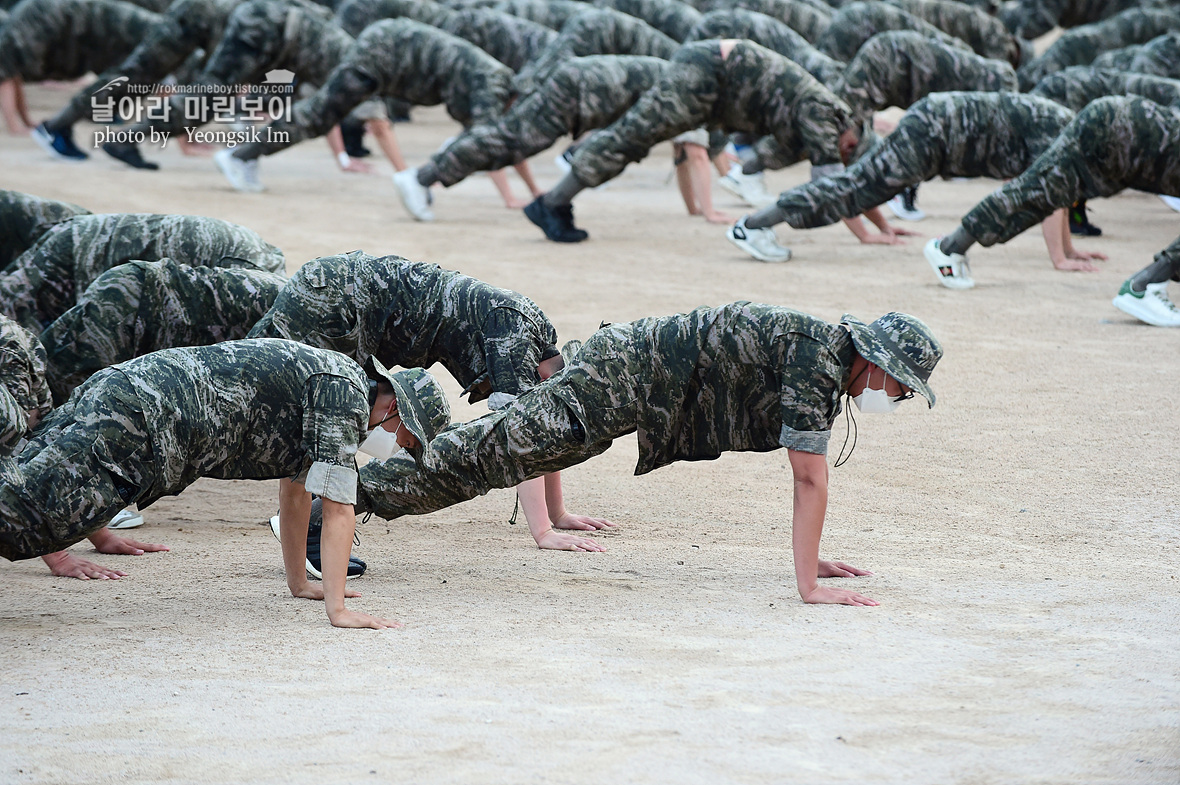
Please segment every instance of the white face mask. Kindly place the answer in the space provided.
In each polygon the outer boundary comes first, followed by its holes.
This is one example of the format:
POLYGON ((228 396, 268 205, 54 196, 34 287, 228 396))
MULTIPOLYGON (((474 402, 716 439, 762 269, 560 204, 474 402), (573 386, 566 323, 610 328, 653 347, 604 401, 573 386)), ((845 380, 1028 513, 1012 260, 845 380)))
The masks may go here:
POLYGON ((360 445, 358 450, 379 460, 387 460, 402 448, 397 441, 397 434, 403 425, 399 423, 398 428, 392 433, 380 427, 375 427, 360 445))
POLYGON ((868 386, 871 380, 866 380, 866 385, 860 394, 852 397, 852 401, 862 413, 890 413, 896 410, 900 404, 901 398, 888 395, 884 389, 887 376, 883 373, 882 388, 875 389, 868 386))

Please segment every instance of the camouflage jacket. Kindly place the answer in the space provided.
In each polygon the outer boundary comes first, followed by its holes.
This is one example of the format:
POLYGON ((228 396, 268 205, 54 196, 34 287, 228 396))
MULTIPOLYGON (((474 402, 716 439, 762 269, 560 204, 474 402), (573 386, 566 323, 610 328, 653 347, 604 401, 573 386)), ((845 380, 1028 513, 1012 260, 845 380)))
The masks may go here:
POLYGON ((877 34, 892 31, 912 31, 940 42, 949 47, 970 50, 966 43, 941 31, 932 25, 896 6, 883 2, 854 2, 843 6, 835 13, 825 34, 816 44, 817 48, 834 58, 846 62, 852 60, 864 43, 877 34))
POLYGON ((6 267, 17 257, 28 249, 55 224, 80 215, 89 214, 88 210, 69 203, 61 202, 11 190, 0 190, 0 269, 6 267))
POLYGON ((946 33, 965 42, 979 55, 1008 62, 1016 68, 1020 63, 1020 48, 1015 36, 1007 29, 1001 21, 983 11, 954 0, 886 0, 890 3, 927 22, 946 33))
MULTIPOLYGON (((317 259, 305 264, 284 288, 271 311, 251 330, 250 337, 282 337, 342 352, 363 365, 373 355, 387 365, 425 368, 439 361, 466 389, 486 379, 492 391, 517 395, 538 382, 537 369, 543 349, 556 343, 556 331, 540 309, 527 297, 430 264, 413 262, 395 256, 373 257, 356 250, 348 254, 317 259)), ((472 402, 486 398, 490 391, 471 391, 472 402)))
POLYGON ((688 34, 686 41, 733 38, 750 40, 784 56, 800 65, 824 85, 834 84, 844 70, 844 64, 822 53, 808 42, 806 38, 781 21, 767 15, 741 8, 711 11, 703 16, 701 20, 688 34))
POLYGON ((1049 74, 1070 66, 1090 64, 1103 52, 1146 42, 1162 34, 1180 29, 1180 15, 1169 11, 1150 9, 1132 9, 1118 14, 1103 21, 1081 26, 1066 32, 1051 45, 1044 53, 1021 68, 1018 74, 1023 89, 1030 89, 1049 74))
POLYGON ((557 32, 541 24, 488 9, 469 9, 456 12, 440 27, 445 31, 475 45, 514 71, 520 70, 528 62, 538 55, 558 37, 557 32))
POLYGON ((162 79, 182 64, 188 56, 199 50, 203 50, 206 57, 214 51, 223 34, 231 13, 243 0, 176 0, 167 10, 128 57, 129 61, 135 62, 149 57, 165 66, 168 70, 155 76, 162 79))
POLYGON ((433 27, 407 19, 388 19, 370 25, 358 38, 356 48, 348 63, 374 81, 377 94, 400 98, 412 104, 428 106, 444 103, 455 119, 464 124, 473 121, 476 108, 474 99, 477 93, 503 93, 504 100, 508 98, 512 72, 486 52, 469 42, 433 27))
POLYGON ((9 455, 28 432, 29 412, 34 410, 42 417, 52 409, 52 402, 45 376, 47 364, 45 350, 35 336, 12 320, 0 315, 0 456, 9 455))
POLYGON ((489 5, 490 9, 531 21, 558 31, 573 16, 585 10, 586 4, 577 0, 500 0, 489 5))
POLYGON ((123 60, 161 17, 157 14, 121 0, 33 0, 17 5, 0 31, 0 81, 17 76, 31 82, 50 80, 72 80, 91 72, 100 73, 123 60))
POLYGON ((1146 74, 1103 69, 1086 66, 1075 66, 1050 75, 1037 84, 1030 94, 1055 101, 1077 112, 1093 101, 1105 96, 1138 95, 1162 105, 1180 106, 1180 80, 1159 77, 1146 74))
POLYGON ((679 0, 592 0, 595 6, 613 9, 641 19, 656 29, 678 42, 684 41, 689 31, 701 18, 701 13, 691 6, 679 0))
MULTIPOLYGON (((308 491, 342 503, 355 503, 356 475, 355 453, 369 426, 368 382, 357 363, 339 354, 285 341, 232 341, 209 347, 171 349, 157 352, 100 371, 75 391, 72 402, 101 386, 110 374, 130 380, 136 398, 125 403, 143 412, 150 433, 154 467, 151 487, 142 488, 137 502, 141 509, 163 496, 177 494, 200 477, 231 479, 290 478, 303 483, 308 491)), ((95 434, 117 442, 120 434, 95 434)))
POLYGON ((1151 7, 1166 7, 1170 0, 1010 0, 1002 4, 998 15, 1002 22, 1015 34, 1022 38, 1030 40, 1048 33, 1055 25, 1067 29, 1103 20, 1130 8, 1151 7))
POLYGON ((912 31, 894 31, 874 36, 857 54, 834 89, 852 108, 858 117, 868 117, 873 112, 892 106, 907 108, 919 99, 933 92, 958 90, 995 91, 1017 89, 1016 73, 1008 63, 981 57, 971 52, 950 47, 912 31))
POLYGON ((206 71, 201 80, 219 83, 258 83, 263 81, 267 72, 274 69, 290 69, 299 79, 316 86, 322 85, 332 71, 350 50, 354 43, 354 39, 335 23, 329 11, 307 0, 248 0, 237 7, 230 16, 218 47, 210 57, 206 71))
POLYGON ((369 25, 384 19, 405 18, 421 22, 432 26, 441 27, 456 11, 432 0, 343 0, 336 12, 336 18, 341 27, 353 37, 357 37, 369 25))
POLYGON ((166 259, 154 262, 130 262, 105 272, 81 294, 76 305, 51 323, 40 336, 49 361, 48 380, 56 401, 63 401, 73 389, 97 370, 155 351, 170 348, 207 345, 245 338, 250 329, 270 309, 286 281, 284 276, 259 270, 192 267, 166 259))
POLYGON ((705 7, 707 11, 722 11, 736 9, 743 9, 766 15, 782 22, 800 34, 810 43, 815 44, 828 31, 834 9, 821 10, 800 0, 716 0, 705 7))

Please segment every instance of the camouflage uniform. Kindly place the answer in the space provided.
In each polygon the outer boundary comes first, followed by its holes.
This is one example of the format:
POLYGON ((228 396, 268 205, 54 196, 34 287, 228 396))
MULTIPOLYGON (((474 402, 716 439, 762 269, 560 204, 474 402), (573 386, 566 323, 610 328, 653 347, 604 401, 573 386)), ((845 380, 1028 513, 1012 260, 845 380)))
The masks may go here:
POLYGON ((7 456, 13 453, 28 432, 29 412, 34 410, 43 418, 52 408, 50 390, 46 383, 46 351, 33 334, 8 318, 0 315, 0 456, 7 456))
POLYGON ((1105 96, 1138 95, 1165 106, 1170 105, 1180 107, 1180 80, 1171 79, 1144 74, 1095 68, 1088 66, 1075 66, 1052 74, 1041 81, 1029 94, 1053 100, 1075 111, 1079 111, 1091 102, 1105 96))
POLYGON ((131 52, 160 17, 136 5, 118 0, 26 0, 15 7, 6 23, 0 29, 0 82, 18 76, 29 82, 52 80, 72 80, 91 72, 99 73, 119 62, 131 52))
POLYGON ((1044 53, 1021 68, 1018 73, 1022 90, 1029 90, 1046 76, 1069 66, 1090 64, 1102 52, 1149 41, 1157 36, 1180 28, 1180 15, 1161 10, 1131 9, 1098 23, 1081 26, 1063 34, 1044 53))
POLYGON ((80 215, 90 214, 88 210, 69 203, 61 202, 15 191, 0 190, 0 270, 6 268, 15 259, 31 247, 54 225, 80 215))
POLYGON ((564 370, 521 397, 508 408, 441 432, 431 444, 431 458, 422 472, 407 461, 370 462, 361 471, 358 511, 371 511, 383 518, 425 513, 585 461, 606 450, 614 439, 638 431, 639 459, 634 473, 643 474, 680 460, 711 460, 728 451, 767 451, 784 448, 825 455, 833 422, 841 408, 840 398, 856 353, 847 329, 786 308, 738 302, 718 308, 701 308, 686 314, 606 326, 589 339, 564 370))
POLYGON ((456 11, 432 0, 345 0, 336 11, 336 21, 347 33, 355 38, 369 25, 382 19, 407 18, 437 27, 441 26, 456 11))
POLYGON ((1094 67, 1111 68, 1172 79, 1180 79, 1180 33, 1172 32, 1157 37, 1142 45, 1133 46, 1107 53, 1094 60, 1094 67))
POLYGON ((1029 40, 1040 37, 1057 26, 1067 29, 1103 20, 1128 9, 1144 7, 1166 7, 1169 3, 1165 0, 1009 0, 1000 7, 999 18, 1017 36, 1029 40))
POLYGON ((285 341, 238 341, 207 347, 172 349, 150 354, 96 373, 36 428, 28 445, 0 471, 0 555, 11 560, 30 558, 63 549, 105 525, 119 511, 133 502, 142 510, 163 496, 178 494, 200 477, 228 479, 295 479, 309 491, 346 505, 354 502, 357 482, 355 452, 369 425, 368 383, 362 369, 345 356, 285 341))
POLYGON ((115 267, 99 276, 79 297, 77 304, 51 323, 40 336, 50 364, 47 377, 55 402, 61 404, 78 385, 98 370, 162 349, 207 345, 245 338, 252 326, 270 309, 287 279, 282 275, 258 270, 193 267, 165 259, 154 262, 135 261, 115 267))
POLYGON ((743 9, 771 17, 785 24, 805 38, 809 43, 814 44, 825 34, 829 26, 834 9, 828 8, 821 10, 810 4, 796 0, 716 0, 707 6, 707 12, 743 9))
MULTIPOLYGON (((439 361, 466 389, 488 380, 492 391, 516 396, 538 382, 537 369, 543 350, 556 342, 556 331, 538 307, 527 297, 430 264, 412 262, 396 256, 375 257, 356 251, 347 254, 320 258, 304 264, 283 290, 272 308, 252 329, 249 336, 284 338, 343 353, 364 366, 372 356, 389 366, 428 367, 439 361)), ((470 401, 486 399, 489 392, 472 389, 470 401)))
POLYGON ((701 13, 691 6, 679 0, 593 0, 593 5, 602 8, 611 8, 642 20, 679 43, 685 40, 688 33, 701 18, 701 13))
POLYGON ((829 57, 814 47, 801 35, 779 20, 757 12, 739 8, 708 12, 688 34, 686 42, 716 39, 743 39, 755 42, 799 64, 820 82, 831 86, 843 71, 845 65, 829 57))
POLYGON ((274 272, 284 269, 283 253, 247 228, 216 219, 196 216, 143 214, 84 215, 56 225, 0 275, 0 309, 37 333, 75 304, 77 298, 102 272, 130 261, 168 258, 194 266, 250 268, 274 272))
POLYGON ((889 136, 866 156, 840 174, 796 187, 780 195, 776 203, 784 221, 799 229, 826 226, 844 218, 852 218, 887 201, 905 189, 937 176, 1006 179, 1020 175, 1046 150, 1075 115, 1071 111, 1047 99, 1012 93, 953 92, 932 94, 914 104, 889 136))
MULTIPOLYGON (((1057 209, 1071 206, 1076 200, 1108 197, 1128 188, 1180 197, 1180 112, 1137 97, 1105 97, 1092 102, 1083 109, 1045 153, 1028 170, 984 199, 963 218, 962 227, 983 246, 1003 243, 1043 220, 1057 209)), ((1180 262, 1180 240, 1163 253, 1180 262)))
POLYGON ((898 7, 882 2, 855 2, 842 7, 832 18, 829 28, 816 44, 817 48, 836 59, 847 62, 855 57, 863 45, 877 34, 893 31, 911 31, 949 47, 970 51, 970 47, 964 42, 947 34, 930 24, 898 7))
POLYGON ((201 50, 206 54, 211 53, 220 39, 230 14, 241 0, 176 0, 150 29, 130 54, 118 64, 102 73, 95 81, 77 93, 66 107, 47 123, 50 130, 59 132, 91 114, 91 99, 119 76, 127 77, 127 81, 107 87, 101 98, 117 102, 130 93, 129 85, 145 85, 159 82, 182 66, 191 55, 201 50))
POLYGON ((572 57, 599 54, 619 54, 653 56, 668 60, 677 49, 677 42, 637 18, 606 8, 591 8, 569 19, 563 27, 558 38, 543 52, 521 70, 514 79, 515 90, 523 95, 529 93, 549 78, 560 65, 572 57))
POLYGON ((290 120, 280 118, 269 125, 262 141, 244 143, 233 154, 244 161, 279 152, 301 141, 327 133, 357 106, 375 95, 401 99, 413 105, 433 106, 442 103, 450 116, 464 126, 491 121, 500 115, 511 96, 512 71, 475 45, 436 28, 406 19, 388 19, 370 25, 358 38, 354 49, 332 74, 322 88, 293 107, 290 120))
POLYGON ((489 9, 537 23, 554 30, 560 30, 569 19, 587 9, 587 4, 574 0, 501 0, 488 5, 489 9))
POLYGON ((927 22, 946 33, 967 43, 977 54, 988 58, 1006 61, 1019 68, 1022 50, 1017 38, 997 19, 978 9, 953 0, 888 0, 888 2, 927 22))
POLYGON ((431 158, 437 180, 448 187, 479 171, 490 171, 521 162, 551 146, 562 136, 569 135, 575 138, 588 131, 609 125, 631 107, 655 82, 668 63, 660 58, 619 55, 601 55, 571 59, 558 68, 540 88, 516 102, 502 117, 491 123, 472 126, 431 158))
MULTIPOLYGON (((321 85, 354 44, 353 39, 336 24, 327 10, 307 0, 247 0, 236 7, 228 19, 222 37, 195 84, 209 86, 218 85, 255 84, 263 82, 266 72, 275 69, 291 70, 298 80, 316 86, 321 85)), ((131 130, 146 133, 153 128, 179 133, 194 122, 185 118, 183 96, 172 97, 170 119, 149 121, 137 125, 131 130)))
POLYGON ((613 124, 599 131, 578 147, 571 161, 572 173, 583 186, 594 187, 618 175, 628 163, 641 160, 655 144, 704 125, 726 131, 774 136, 783 157, 795 161, 809 159, 814 166, 841 167, 837 140, 852 124, 849 107, 794 62, 749 41, 738 42, 726 59, 717 40, 683 44, 656 84, 613 124))
POLYGON ((993 91, 1015 91, 1017 87, 1016 73, 1008 63, 981 57, 971 52, 950 47, 911 31, 896 31, 875 35, 856 55, 833 90, 849 104, 858 117, 867 118, 874 112, 892 106, 906 108, 930 93, 956 90, 993 91))

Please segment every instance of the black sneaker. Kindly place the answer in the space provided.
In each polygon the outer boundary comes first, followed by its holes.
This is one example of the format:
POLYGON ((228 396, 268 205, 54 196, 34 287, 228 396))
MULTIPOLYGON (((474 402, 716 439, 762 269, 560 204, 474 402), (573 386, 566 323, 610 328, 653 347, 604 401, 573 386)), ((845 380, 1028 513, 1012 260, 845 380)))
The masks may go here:
POLYGON ((1098 227, 1089 222, 1086 210, 1086 200, 1080 200, 1068 209, 1069 228, 1072 235, 1095 237, 1102 235, 1102 230, 1098 227))
POLYGON ((137 146, 133 144, 126 144, 104 143, 101 148, 108 154, 134 168, 146 170, 157 170, 161 167, 156 163, 147 161, 142 156, 137 146))
POLYGON ((544 204, 540 196, 524 208, 524 213, 529 220, 542 229, 548 239, 555 242, 568 243, 576 243, 587 239, 588 235, 586 231, 576 228, 573 223, 572 206, 568 205, 557 208, 552 208, 544 204))
POLYGON ((52 155, 62 160, 75 161, 83 161, 89 158, 87 154, 76 146, 72 138, 72 127, 63 132, 55 132, 48 129, 47 124, 43 122, 32 131, 32 139, 40 146, 52 155))
POLYGON ((362 144, 365 133, 365 123, 347 120, 340 123, 341 134, 346 154, 352 158, 361 158, 371 156, 371 151, 362 144))
MULTIPOLYGON (((305 569, 313 578, 322 579, 320 552, 320 543, 322 528, 322 503, 318 497, 313 500, 307 535, 305 569)), ((362 560, 354 556, 350 555, 346 577, 349 579, 362 576, 367 568, 367 564, 362 560)), ((277 515, 270 519, 271 530, 276 539, 280 539, 279 524, 279 519, 277 515)), ((359 543, 359 539, 354 536, 354 542, 359 543)))

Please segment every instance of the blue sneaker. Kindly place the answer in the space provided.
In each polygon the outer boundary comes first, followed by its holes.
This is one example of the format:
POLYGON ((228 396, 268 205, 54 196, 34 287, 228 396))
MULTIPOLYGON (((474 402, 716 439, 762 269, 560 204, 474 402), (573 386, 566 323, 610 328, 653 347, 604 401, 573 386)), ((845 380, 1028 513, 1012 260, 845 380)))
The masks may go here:
POLYGON ((49 130, 44 122, 32 130, 32 138, 37 144, 53 156, 62 160, 73 161, 85 161, 89 156, 76 146, 72 138, 72 128, 63 133, 55 132, 49 130))

